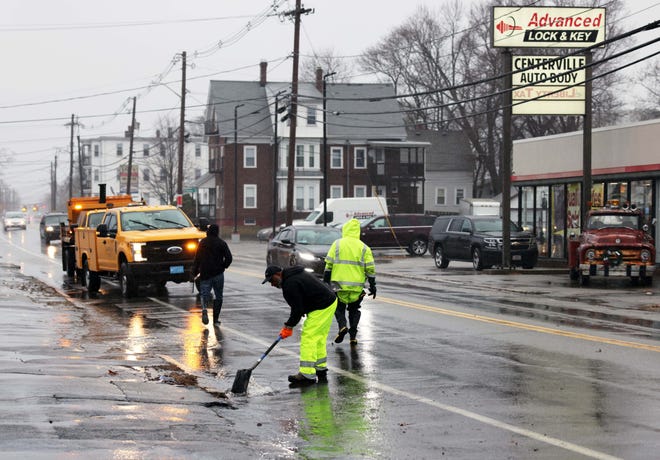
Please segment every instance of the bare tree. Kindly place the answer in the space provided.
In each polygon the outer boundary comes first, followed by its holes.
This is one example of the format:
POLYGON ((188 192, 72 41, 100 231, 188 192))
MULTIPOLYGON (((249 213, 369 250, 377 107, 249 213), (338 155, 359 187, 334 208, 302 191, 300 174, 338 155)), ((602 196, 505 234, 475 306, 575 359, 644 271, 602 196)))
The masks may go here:
POLYGON ((352 65, 345 59, 336 55, 333 49, 322 49, 319 53, 302 59, 301 66, 300 77, 302 81, 314 82, 316 77, 316 69, 321 68, 324 74, 335 72, 328 80, 332 82, 340 83, 350 81, 353 73, 352 65))
POLYGON ((638 98, 639 104, 633 111, 632 117, 640 121, 658 118, 660 117, 660 60, 656 59, 655 61, 648 64, 637 78, 638 83, 643 89, 644 95, 638 98))
MULTIPOLYGON (((474 6, 467 14, 459 1, 443 4, 436 15, 428 8, 420 7, 415 14, 374 46, 368 49, 360 60, 361 69, 379 73, 384 81, 391 81, 398 94, 409 94, 400 101, 407 114, 407 124, 424 124, 430 129, 462 130, 469 140, 477 159, 474 177, 475 196, 501 193, 501 183, 499 175, 502 152, 502 114, 504 83, 502 78, 492 78, 503 74, 501 51, 490 45, 490 19, 493 2, 489 1, 474 6)), ((513 139, 577 130, 581 125, 581 117, 553 116, 514 117, 513 139)), ((601 126, 616 120, 621 101, 614 89, 620 75, 612 74, 594 83, 594 126, 601 126)), ((621 7, 621 0, 613 0, 608 3, 608 20, 614 24, 621 7)), ((624 44, 618 42, 594 53, 594 61, 614 52, 624 44)), ((571 5, 594 6, 600 2, 570 0, 571 5)), ((549 3, 563 7, 569 0, 556 0, 549 3)), ((597 68, 604 74, 612 64, 603 64, 597 68)), ((618 31, 613 24, 608 31, 608 36, 616 35, 618 31)), ((557 51, 548 54, 561 54, 557 51)))

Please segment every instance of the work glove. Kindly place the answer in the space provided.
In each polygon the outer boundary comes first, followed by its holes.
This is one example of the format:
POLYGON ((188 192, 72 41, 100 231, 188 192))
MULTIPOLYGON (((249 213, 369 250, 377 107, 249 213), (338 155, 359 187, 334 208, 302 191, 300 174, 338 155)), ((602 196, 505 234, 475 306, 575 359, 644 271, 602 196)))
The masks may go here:
POLYGON ((326 270, 325 272, 324 270, 323 279, 324 283, 330 285, 331 281, 331 271, 326 270))
POLYGON ((374 299, 376 298, 376 294, 377 292, 375 279, 371 278, 369 278, 369 295, 374 299))
POLYGON ((279 334, 282 339, 285 339, 291 336, 293 332, 293 329, 290 327, 286 326, 281 329, 279 334))

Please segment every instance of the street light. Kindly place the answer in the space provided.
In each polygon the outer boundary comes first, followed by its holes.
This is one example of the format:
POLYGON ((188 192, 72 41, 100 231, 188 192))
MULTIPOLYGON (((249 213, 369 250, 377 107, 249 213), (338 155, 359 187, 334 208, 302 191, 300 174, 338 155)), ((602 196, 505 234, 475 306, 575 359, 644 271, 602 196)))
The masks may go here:
POLYGON ((327 227, 327 191, 328 185, 327 168, 327 130, 326 128, 327 124, 326 120, 327 114, 326 106, 327 78, 336 74, 336 72, 333 72, 323 75, 323 225, 327 227))
POLYGON ((237 227, 238 213, 238 161, 237 138, 237 109, 245 104, 239 104, 234 106, 234 224, 232 237, 232 241, 239 239, 237 227))

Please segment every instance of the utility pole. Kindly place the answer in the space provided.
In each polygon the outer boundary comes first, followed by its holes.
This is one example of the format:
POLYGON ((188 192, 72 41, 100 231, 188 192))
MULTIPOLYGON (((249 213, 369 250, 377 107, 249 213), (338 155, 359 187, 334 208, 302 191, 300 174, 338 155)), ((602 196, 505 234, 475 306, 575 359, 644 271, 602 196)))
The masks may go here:
POLYGON ((272 234, 275 235, 277 222, 278 198, 277 176, 278 168, 279 147, 278 126, 280 121, 279 116, 287 107, 279 107, 279 98, 285 91, 280 91, 275 96, 275 120, 274 129, 273 152, 273 197, 272 220, 272 234))
POLYGON ((73 183, 73 160, 74 162, 73 150, 74 126, 77 125, 74 118, 75 116, 73 113, 71 116, 71 122, 67 125, 70 125, 70 157, 69 180, 69 199, 71 199, 73 195, 73 189, 72 191, 73 183))
MULTIPOLYGON (((323 77, 323 157, 323 195, 322 193, 323 201, 323 225, 327 227, 327 208, 328 176, 327 141, 327 78, 336 74, 336 72, 324 74, 323 77)), ((347 153, 347 172, 348 170, 348 151, 347 153)), ((348 195, 348 187, 346 192, 348 195)))
POLYGON ((136 101, 136 97, 133 97, 132 113, 132 117, 131 124, 129 128, 130 133, 129 144, 129 153, 127 177, 127 187, 126 192, 129 196, 131 193, 131 188, 132 166, 133 153, 134 139, 135 121, 136 101))
POLYGON ((291 225, 293 218, 293 202, 295 158, 296 136, 297 106, 298 84, 299 41, 300 39, 300 16, 314 11, 311 9, 301 9, 301 0, 296 0, 296 7, 294 11, 283 13, 288 16, 294 16, 294 43, 293 58, 292 89, 290 107, 290 127, 289 140, 288 163, 286 212, 286 224, 291 225))
POLYGON ((177 193, 181 198, 181 204, 182 206, 183 186, 183 170, 184 148, 185 122, 185 107, 186 85, 186 51, 182 51, 182 72, 181 95, 180 120, 178 146, 178 165, 177 188, 177 193))
POLYGON ((79 169, 80 192, 80 196, 84 196, 84 181, 83 168, 82 153, 81 146, 80 137, 78 134, 77 136, 78 155, 79 169))

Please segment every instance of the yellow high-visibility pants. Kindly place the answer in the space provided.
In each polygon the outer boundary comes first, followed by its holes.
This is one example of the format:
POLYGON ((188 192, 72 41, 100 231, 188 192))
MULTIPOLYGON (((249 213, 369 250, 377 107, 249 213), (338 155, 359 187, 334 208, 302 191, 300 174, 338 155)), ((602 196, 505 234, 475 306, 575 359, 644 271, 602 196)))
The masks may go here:
POLYGON ((328 307, 322 310, 316 310, 309 313, 302 327, 300 346, 300 363, 299 372, 309 379, 316 379, 316 370, 322 370, 327 369, 327 339, 337 305, 337 299, 328 307))

